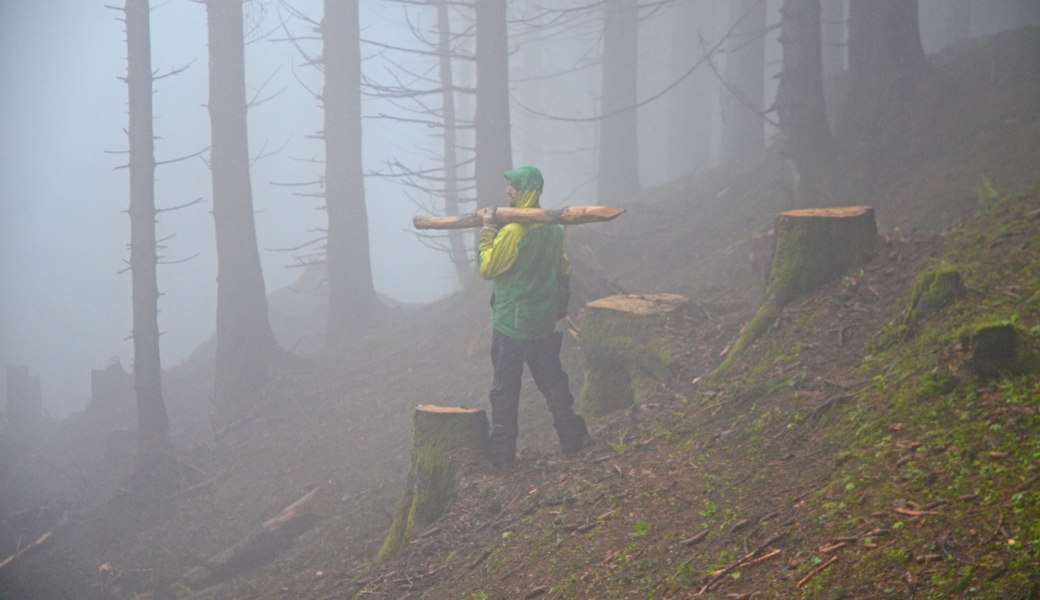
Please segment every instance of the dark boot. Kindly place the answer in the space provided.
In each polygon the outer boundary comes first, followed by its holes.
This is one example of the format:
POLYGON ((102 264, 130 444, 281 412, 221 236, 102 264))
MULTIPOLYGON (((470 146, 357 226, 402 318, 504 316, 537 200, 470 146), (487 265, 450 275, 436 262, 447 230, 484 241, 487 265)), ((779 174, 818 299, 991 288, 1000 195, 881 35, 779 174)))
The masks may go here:
POLYGON ((501 425, 496 425, 489 435, 487 445, 487 454, 488 458, 496 468, 508 470, 512 468, 515 464, 516 444, 516 439, 506 433, 501 425))
POLYGON ((583 418, 577 415, 572 415, 570 421, 565 427, 557 429, 563 455, 567 457, 573 457, 580 453, 585 446, 588 435, 586 424, 583 418))

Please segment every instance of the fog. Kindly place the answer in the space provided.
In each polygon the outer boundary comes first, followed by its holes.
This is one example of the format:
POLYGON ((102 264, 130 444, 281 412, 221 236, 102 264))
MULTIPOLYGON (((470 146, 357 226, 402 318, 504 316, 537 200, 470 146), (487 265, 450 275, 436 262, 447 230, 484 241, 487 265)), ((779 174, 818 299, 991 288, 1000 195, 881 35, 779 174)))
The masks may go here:
MULTIPOLYGON (((126 116, 125 43, 118 12, 104 8, 102 1, 0 1, 0 275, 0 363, 26 365, 42 379, 44 406, 54 415, 81 409, 89 395, 89 371, 118 356, 125 366, 132 363, 130 277, 125 271, 129 236, 127 172, 117 168, 124 160, 126 116)), ((326 221, 319 202, 272 183, 311 182, 321 175, 322 142, 312 137, 322 126, 321 108, 304 86, 320 90, 321 78, 284 39, 281 22, 297 35, 312 35, 305 24, 270 3, 249 3, 247 19, 257 26, 246 49, 247 85, 261 102, 249 112, 250 154, 259 158, 252 168, 253 202, 267 292, 289 285, 299 274, 291 253, 273 251, 307 242, 326 221)), ((535 2, 510 4, 513 163, 541 165, 547 181, 545 205, 595 203, 597 123, 589 120, 599 107, 601 19, 591 17, 574 24, 533 29, 522 21, 540 13, 535 2)), ((156 205, 167 208, 201 199, 199 204, 159 216, 158 236, 166 241, 159 276, 163 364, 173 366, 213 333, 216 304, 216 267, 209 170, 202 156, 158 167, 156 205)), ((155 82, 156 158, 158 162, 198 153, 209 145, 205 6, 186 0, 172 0, 154 7, 152 17, 152 66, 161 74, 190 65, 183 73, 155 82)), ((663 183, 717 162, 729 97, 716 77, 702 67, 683 86, 638 110, 640 171, 643 186, 663 183), (678 135, 667 123, 681 93, 708 99, 697 111, 706 128, 678 135), (701 157, 673 161, 684 139, 695 142, 701 157)), ((366 187, 375 289, 397 303, 428 302, 452 293, 459 286, 447 255, 428 248, 408 230, 411 217, 431 200, 387 178, 368 177, 366 187)), ((385 171, 387 161, 398 160, 414 169, 439 165, 438 139, 425 127, 384 118, 364 121, 365 172, 385 171)), ((643 13, 640 25, 639 98, 653 97, 685 70, 673 47, 677 5, 643 13)), ((362 38, 400 45, 415 44, 401 4, 362 1, 362 38)), ((975 3, 970 35, 981 35, 1040 19, 1040 7, 995 1, 975 3)), ((388 83, 399 62, 420 73, 431 67, 432 59, 394 55, 366 45, 362 50, 365 76, 388 83)), ((726 30, 727 3, 699 1, 697 35, 709 46, 726 30)), ((927 52, 939 49, 945 41, 942 1, 921 0, 922 36, 927 52)), ((764 106, 774 98, 780 51, 775 29, 767 37, 764 106)), ((364 115, 407 114, 386 100, 369 98, 363 104, 364 115)), ((455 66, 459 86, 474 85, 473 65, 460 60, 455 66)), ((407 10, 419 27, 430 27, 435 15, 415 8, 407 10)), ((320 19, 321 2, 310 0, 293 4, 298 10, 320 19)), ((460 93, 457 99, 462 119, 472 114, 473 99, 460 93)), ((768 24, 777 23, 778 0, 769 1, 768 24)), ((459 146, 472 146, 472 134, 462 133, 459 146)), ((717 56, 714 67, 725 69, 725 56, 717 56)))

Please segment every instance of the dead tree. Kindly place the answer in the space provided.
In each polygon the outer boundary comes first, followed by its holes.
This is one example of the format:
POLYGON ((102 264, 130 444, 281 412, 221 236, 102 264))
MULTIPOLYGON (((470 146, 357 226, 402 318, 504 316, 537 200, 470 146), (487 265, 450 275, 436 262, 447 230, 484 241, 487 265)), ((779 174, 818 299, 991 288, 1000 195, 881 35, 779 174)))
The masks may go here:
POLYGON ((166 450, 168 443, 168 418, 161 391, 161 377, 158 314, 156 223, 156 209, 154 192, 155 170, 152 100, 153 75, 151 65, 149 0, 127 0, 124 8, 127 42, 127 82, 129 99, 129 164, 130 186, 130 267, 132 285, 134 364, 133 368, 138 424, 138 457, 142 465, 151 463, 166 450))
POLYGON ((756 156, 764 150, 764 122, 761 116, 764 102, 765 34, 767 11, 767 0, 729 0, 729 10, 731 29, 725 67, 726 85, 729 92, 724 108, 724 130, 722 144, 723 161, 745 160, 756 156))
POLYGON ((602 202, 633 193, 640 189, 637 135, 637 82, 639 6, 637 0, 606 0, 604 5, 601 111, 603 118, 600 124, 598 198, 602 202))
POLYGON ((848 35, 848 76, 839 116, 836 121, 840 137, 847 140, 869 140, 879 137, 882 113, 892 101, 912 97, 920 80, 926 75, 927 67, 919 30, 917 0, 850 0, 848 35))
POLYGON ((821 42, 820 0, 784 0, 781 11, 783 67, 774 107, 778 113, 780 128, 780 151, 794 162, 799 178, 797 193, 800 205, 804 207, 825 205, 828 201, 828 183, 834 162, 834 142, 830 132, 824 99, 821 42))
POLYGON ((269 380, 278 347, 269 324, 267 300, 256 238, 249 167, 244 61, 243 9, 241 0, 207 0, 209 63, 209 110, 211 126, 211 162, 213 193, 213 211, 216 235, 218 272, 216 339, 215 397, 218 408, 227 416, 232 416, 249 406, 262 386, 269 380))
POLYGON ((325 0, 323 20, 320 27, 323 45, 323 68, 325 81, 322 99, 324 110, 325 176, 325 196, 328 224, 326 247, 329 293, 329 308, 326 344, 330 346, 342 340, 352 330, 370 321, 379 308, 379 302, 373 285, 370 258, 367 214, 362 163, 360 31, 357 0, 325 0))
POLYGON ((475 0, 476 62, 477 83, 474 121, 475 129, 475 179, 477 208, 500 204, 505 195, 506 184, 502 174, 512 167, 509 98, 509 62, 506 0, 475 0))

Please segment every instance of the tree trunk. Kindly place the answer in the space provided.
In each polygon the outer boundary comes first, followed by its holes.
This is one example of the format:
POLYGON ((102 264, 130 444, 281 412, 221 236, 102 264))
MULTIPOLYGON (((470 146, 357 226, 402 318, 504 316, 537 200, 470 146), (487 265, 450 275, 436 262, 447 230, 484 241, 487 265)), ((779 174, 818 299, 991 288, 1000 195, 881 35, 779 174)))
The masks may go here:
POLYGON ((503 175, 512 165, 509 101, 509 62, 506 0, 475 0, 476 57, 477 83, 475 115, 475 170, 477 207, 482 208, 503 203, 507 183, 503 175))
MULTIPOLYGON (((437 3, 437 18, 439 69, 442 90, 443 148, 444 176, 444 206, 446 216, 457 216, 459 212, 459 205, 456 112, 451 54, 452 54, 449 6, 447 0, 430 0, 437 3)), ((461 233, 452 232, 448 236, 451 260, 455 268, 460 286, 465 286, 473 270, 465 250, 464 238, 461 233)))
POLYGON ((362 163, 362 141, 360 88, 361 70, 358 0, 324 0, 324 19, 321 26, 325 83, 322 98, 324 110, 325 173, 325 195, 328 224, 326 251, 329 287, 329 307, 326 346, 331 347, 343 340, 349 332, 369 322, 380 306, 373 284, 370 260, 369 236, 362 163))
MULTIPOLYGON (((690 175, 710 165, 712 144, 712 96, 713 82, 711 70, 702 66, 670 92, 669 123, 667 134, 669 150, 669 176, 675 178, 690 175)), ((715 26, 715 5, 708 2, 681 2, 672 7, 670 40, 672 55, 670 63, 670 74, 673 80, 685 75, 701 54, 700 42, 701 36, 711 40, 715 26)))
POLYGON ((213 211, 216 235, 218 274, 216 337, 215 401, 220 411, 229 417, 251 404, 257 392, 269 379, 277 346, 268 319, 268 307, 256 238, 251 190, 247 135, 242 0, 207 0, 209 59, 209 109, 211 125, 211 164, 213 188, 213 211))
POLYGON ((945 36, 944 45, 948 45, 971 38, 972 14, 972 4, 971 0, 945 0, 945 36))
POLYGON ((842 139, 857 140, 875 138, 879 134, 881 113, 893 99, 909 99, 913 94, 917 83, 927 70, 918 24, 918 0, 850 0, 848 38, 848 81, 837 125, 842 139))
POLYGON ((133 330, 134 361, 133 368, 138 427, 138 455, 142 464, 151 464, 154 458, 164 452, 168 443, 168 418, 161 391, 161 378, 159 332, 157 318, 158 308, 156 230, 156 212, 154 194, 154 173, 155 169, 152 104, 152 78, 150 47, 150 9, 148 0, 127 0, 124 8, 127 40, 127 73, 129 122, 130 228, 130 268, 132 279, 133 330))
POLYGON ((598 198, 602 202, 636 192, 640 189, 638 161, 637 112, 635 106, 637 102, 638 22, 638 0, 606 0, 603 40, 601 109, 602 119, 600 124, 598 198))
POLYGON ((725 126, 722 147, 723 160, 728 162, 748 160, 758 156, 764 149, 764 121, 761 116, 764 101, 765 31, 767 16, 767 4, 765 0, 729 0, 730 25, 733 29, 728 47, 725 70, 728 90, 725 96, 724 111, 725 126))
POLYGON ((631 406, 641 392, 641 381, 647 378, 661 380, 669 375, 667 367, 678 346, 667 329, 678 319, 679 310, 688 303, 688 298, 675 294, 655 294, 651 295, 616 295, 589 302, 582 311, 579 329, 580 343, 589 367, 579 401, 580 413, 587 418, 597 417, 631 406))
POLYGON ((775 230, 776 249, 769 277, 770 281, 756 315, 743 329, 723 362, 715 371, 716 376, 726 371, 752 342, 768 329, 778 316, 783 306, 815 290, 845 273, 850 268, 869 262, 876 243, 877 231, 873 208, 868 206, 793 210, 777 214, 775 230))
POLYGON ((406 484, 390 530, 376 560, 383 560, 395 554, 409 539, 422 532, 443 514, 454 495, 454 480, 456 464, 456 453, 461 450, 482 448, 488 434, 488 421, 484 410, 426 405, 420 405, 415 408, 414 416, 412 457, 406 484))
POLYGON ((834 77, 846 69, 846 34, 847 30, 846 13, 847 0, 821 0, 821 36, 822 46, 821 50, 823 74, 825 88, 830 85, 834 77))
POLYGON ((797 194, 800 207, 819 206, 829 202, 828 183, 834 163, 834 143, 829 128, 824 97, 821 52, 820 0, 785 0, 781 9, 783 64, 775 105, 779 119, 781 152, 793 161, 799 176, 797 194))

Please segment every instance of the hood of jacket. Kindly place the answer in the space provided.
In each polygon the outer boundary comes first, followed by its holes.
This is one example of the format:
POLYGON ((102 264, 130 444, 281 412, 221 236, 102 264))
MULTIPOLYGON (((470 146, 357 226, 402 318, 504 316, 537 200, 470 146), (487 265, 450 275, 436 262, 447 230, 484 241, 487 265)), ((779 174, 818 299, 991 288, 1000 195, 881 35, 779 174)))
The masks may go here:
POLYGON ((520 208, 540 208, 539 200, 543 187, 543 178, 538 168, 531 166, 525 166, 505 172, 505 177, 517 192, 515 207, 520 208))

